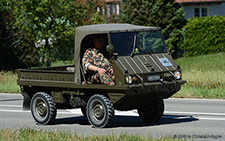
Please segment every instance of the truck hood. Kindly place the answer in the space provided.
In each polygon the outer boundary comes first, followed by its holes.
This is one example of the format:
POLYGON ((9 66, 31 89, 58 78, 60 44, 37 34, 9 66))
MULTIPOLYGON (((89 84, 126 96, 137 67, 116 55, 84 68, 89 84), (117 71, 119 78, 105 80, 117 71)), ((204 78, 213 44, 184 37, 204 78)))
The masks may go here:
POLYGON ((137 55, 133 57, 129 56, 118 56, 116 60, 115 61, 116 65, 120 68, 123 73, 128 72, 130 75, 135 74, 139 74, 154 73, 167 71, 171 71, 176 70, 178 65, 175 63, 171 56, 166 53, 164 54, 156 54, 148 55, 150 54, 141 55, 137 55))

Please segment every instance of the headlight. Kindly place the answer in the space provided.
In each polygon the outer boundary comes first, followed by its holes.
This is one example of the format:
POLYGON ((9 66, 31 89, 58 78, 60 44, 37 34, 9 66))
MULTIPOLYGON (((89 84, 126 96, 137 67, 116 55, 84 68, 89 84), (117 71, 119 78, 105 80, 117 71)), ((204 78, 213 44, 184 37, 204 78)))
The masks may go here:
POLYGON ((176 79, 181 79, 181 72, 177 71, 176 72, 175 70, 174 75, 176 79))
POLYGON ((126 75, 125 78, 127 84, 131 84, 132 82, 132 77, 130 75, 126 75))

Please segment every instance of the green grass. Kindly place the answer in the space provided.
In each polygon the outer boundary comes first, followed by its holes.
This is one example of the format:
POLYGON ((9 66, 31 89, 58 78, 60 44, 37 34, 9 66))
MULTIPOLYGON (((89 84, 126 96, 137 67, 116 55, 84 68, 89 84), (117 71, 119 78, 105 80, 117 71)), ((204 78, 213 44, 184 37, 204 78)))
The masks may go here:
POLYGON ((62 62, 64 61, 55 61, 51 63, 51 66, 58 66, 69 65, 73 65, 74 64, 74 60, 65 60, 67 61, 62 62))
POLYGON ((87 141, 85 140, 92 141, 159 141, 163 140, 166 141, 177 140, 170 136, 158 137, 159 138, 151 137, 144 137, 137 135, 129 135, 125 134, 115 135, 114 134, 105 136, 97 135, 91 135, 87 136, 77 135, 76 133, 68 132, 70 131, 64 132, 56 132, 40 130, 36 130, 29 128, 24 128, 26 129, 14 130, 8 129, 4 129, 0 130, 0 141, 3 140, 7 140, 11 141, 12 140, 37 141, 41 140, 44 141, 87 141))
POLYGON ((187 84, 183 85, 182 89, 178 93, 173 96, 176 97, 186 97, 207 98, 220 98, 225 99, 225 92, 224 94, 225 88, 225 53, 220 53, 218 54, 210 55, 194 57, 177 59, 176 63, 181 66, 183 75, 183 79, 187 81, 187 84))
POLYGON ((225 71, 225 52, 221 52, 221 53, 210 55, 201 56, 193 57, 181 58, 176 60, 176 63, 179 64, 184 71, 195 70, 203 71, 203 72, 207 71, 218 70, 225 71))
POLYGON ((4 71, 0 72, 0 92, 5 93, 20 93, 20 88, 17 84, 17 75, 16 73, 8 72, 2 72, 4 71))

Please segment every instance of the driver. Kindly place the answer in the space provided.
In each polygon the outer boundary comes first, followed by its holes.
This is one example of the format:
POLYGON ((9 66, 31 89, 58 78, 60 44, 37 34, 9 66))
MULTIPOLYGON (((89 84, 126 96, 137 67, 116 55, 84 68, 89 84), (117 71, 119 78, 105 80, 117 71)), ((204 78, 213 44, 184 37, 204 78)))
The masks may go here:
POLYGON ((84 54, 82 61, 83 66, 84 66, 87 73, 88 78, 87 79, 91 82, 96 83, 100 83, 108 85, 115 85, 114 79, 114 75, 112 65, 110 61, 103 55, 102 50, 105 40, 104 36, 102 35, 98 35, 94 37, 93 41, 94 47, 92 48, 87 49, 84 54))

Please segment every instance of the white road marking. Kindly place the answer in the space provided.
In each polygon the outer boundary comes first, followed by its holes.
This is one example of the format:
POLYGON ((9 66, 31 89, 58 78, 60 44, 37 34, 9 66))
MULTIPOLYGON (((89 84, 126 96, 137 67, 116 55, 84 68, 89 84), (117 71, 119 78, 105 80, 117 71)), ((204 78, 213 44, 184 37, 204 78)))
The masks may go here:
MULTIPOLYGON (((188 118, 202 120, 206 120, 225 121, 225 118, 205 117, 196 117, 191 115, 197 114, 200 115, 212 115, 217 116, 215 115, 221 116, 225 115, 221 113, 206 113, 190 112, 183 112, 169 111, 165 111, 164 114, 189 114, 190 116, 178 116, 180 115, 175 116, 171 116, 169 115, 163 116, 163 118, 176 119, 184 119, 188 118)), ((138 114, 136 110, 128 111, 117 111, 116 109, 115 114, 115 115, 132 116, 138 116, 138 114)), ((70 114, 78 115, 82 115, 82 113, 80 109, 67 109, 66 112, 61 111, 57 111, 57 113, 62 114, 67 114, 72 115, 70 114)), ((0 109, 0 112, 20 112, 18 113, 24 112, 28 113, 31 111, 15 110, 10 110, 0 109)))
POLYGON ((225 121, 225 118, 207 118, 201 117, 197 117, 197 119, 204 120, 216 120, 220 121, 221 120, 225 121))
POLYGON ((0 107, 11 107, 22 108, 22 105, 0 105, 0 107))
MULTIPOLYGON (((134 116, 138 116, 137 110, 127 111, 121 111, 115 110, 115 115, 125 115, 134 116)), ((81 114, 82 116, 82 113, 80 109, 68 109, 70 110, 66 110, 69 111, 71 113, 77 114, 81 114)))
POLYGON ((21 95, 22 97, 22 94, 16 93, 0 93, 0 95, 5 95, 10 96, 21 95))
POLYGON ((171 111, 165 111, 164 114, 187 114, 191 115, 189 114, 194 115, 203 115, 216 116, 225 116, 225 113, 210 113, 196 112, 185 112, 171 111))
MULTIPOLYGON (((26 112, 24 113, 30 113, 30 110, 21 110, 23 109, 19 110, 12 110, 0 109, 0 112, 12 112, 17 113, 15 112, 20 113, 26 112)), ((70 112, 57 111, 57 113, 62 114, 70 114, 68 115, 75 114, 70 112)), ((80 115, 83 113, 78 114, 80 115)))
POLYGON ((199 99, 195 98, 197 99, 191 98, 168 98, 170 99, 165 99, 166 101, 171 100, 175 100, 182 101, 180 100, 187 101, 208 101, 213 102, 211 101, 221 102, 225 102, 225 99, 199 99))
POLYGON ((29 111, 17 110, 10 110, 0 109, 0 112, 20 112, 18 113, 23 112, 31 112, 29 111))

